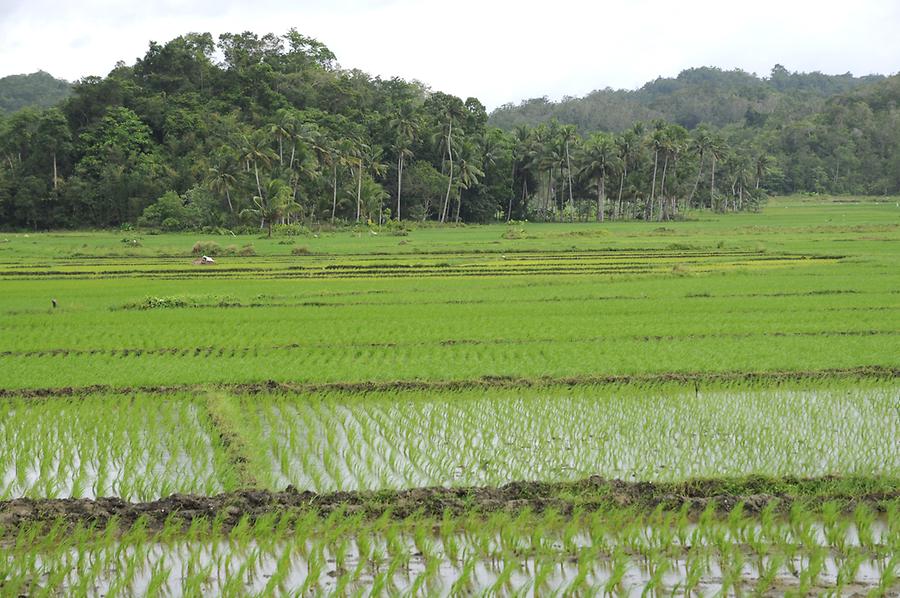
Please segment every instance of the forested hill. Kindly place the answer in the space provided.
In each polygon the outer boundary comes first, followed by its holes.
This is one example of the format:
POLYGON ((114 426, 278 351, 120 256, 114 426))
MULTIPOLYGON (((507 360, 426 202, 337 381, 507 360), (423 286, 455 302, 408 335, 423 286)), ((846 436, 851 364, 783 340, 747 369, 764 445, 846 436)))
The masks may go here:
POLYGON ((283 35, 189 33, 163 44, 151 42, 145 55, 131 65, 120 63, 106 77, 87 77, 74 84, 71 95, 56 106, 0 113, 0 228, 46 228, 137 225, 163 229, 249 230, 262 227, 420 220, 481 222, 495 220, 677 219, 693 208, 732 211, 757 209, 770 193, 811 192, 881 194, 900 193, 900 77, 864 82, 858 78, 786 74, 777 69, 767 81, 740 73, 696 69, 672 81, 658 80, 637 93, 647 99, 602 132, 565 124, 561 116, 508 131, 492 126, 482 102, 431 90, 422 83, 372 77, 358 70, 341 68, 326 45, 292 30, 283 35), (719 120, 691 126, 722 109, 719 120), (728 88, 745 103, 722 99, 728 88))
POLYGON ((493 111, 489 119, 490 124, 506 130, 522 125, 533 126, 551 119, 576 126, 581 132, 606 131, 625 131, 634 121, 660 119, 676 123, 690 129, 702 123, 717 127, 733 124, 758 124, 770 118, 783 122, 812 114, 822 109, 827 99, 884 79, 882 75, 855 77, 849 73, 841 75, 790 72, 781 65, 776 65, 765 79, 741 70, 724 70, 712 67, 693 68, 683 71, 675 78, 659 78, 634 91, 607 88, 594 91, 582 98, 568 97, 554 103, 545 97, 526 100, 516 105, 506 104, 493 111))
POLYGON ((65 80, 57 79, 48 73, 41 71, 30 74, 12 75, 0 78, 0 113, 7 112, 13 112, 25 107, 49 107, 59 103, 71 94, 71 84, 65 80))

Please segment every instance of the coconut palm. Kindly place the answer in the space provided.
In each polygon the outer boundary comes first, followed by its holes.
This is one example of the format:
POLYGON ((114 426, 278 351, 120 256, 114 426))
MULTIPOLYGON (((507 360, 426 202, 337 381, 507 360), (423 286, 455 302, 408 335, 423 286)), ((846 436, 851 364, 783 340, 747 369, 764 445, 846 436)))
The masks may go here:
POLYGON ((260 197, 264 196, 259 171, 259 165, 266 167, 270 166, 275 157, 274 153, 268 146, 268 139, 265 131, 256 131, 248 136, 244 136, 242 140, 241 159, 253 166, 258 194, 260 197))
POLYGON ((478 184, 479 180, 483 177, 485 173, 479 166, 480 159, 472 150, 471 146, 467 146, 467 151, 460 156, 458 164, 458 172, 457 183, 458 193, 455 220, 458 224, 460 220, 460 214, 462 198, 462 190, 470 188, 478 184))
POLYGON ((705 156, 709 150, 712 140, 709 130, 705 126, 700 126, 695 131, 690 144, 690 150, 698 157, 698 170, 696 179, 687 202, 688 206, 692 205, 693 198, 695 194, 702 176, 703 165, 705 156))
POLYGON ((580 174, 593 182, 597 190, 597 209, 596 216, 598 221, 604 221, 606 193, 606 180, 608 175, 619 168, 620 160, 617 146, 614 139, 611 135, 603 133, 596 133, 590 137, 585 146, 580 160, 582 164, 580 174))
POLYGON ((260 227, 267 226, 268 238, 271 238, 273 223, 278 219, 290 214, 301 207, 293 200, 291 186, 279 179, 272 179, 266 186, 266 194, 252 197, 254 207, 245 209, 241 213, 242 215, 249 214, 260 218, 260 227))
POLYGON ((230 194, 231 190, 237 186, 237 180, 233 172, 233 164, 224 161, 215 166, 209 168, 206 182, 207 186, 212 193, 216 195, 225 197, 230 214, 234 214, 234 209, 230 194))

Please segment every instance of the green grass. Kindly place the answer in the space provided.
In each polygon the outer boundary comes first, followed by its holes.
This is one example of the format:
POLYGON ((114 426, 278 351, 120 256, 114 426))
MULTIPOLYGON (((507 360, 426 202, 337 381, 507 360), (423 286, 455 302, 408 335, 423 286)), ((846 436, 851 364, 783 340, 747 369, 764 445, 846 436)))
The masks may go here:
POLYGON ((376 229, 325 231, 294 239, 130 232, 2 233, 0 241, 0 499, 111 495, 145 501, 180 491, 204 495, 247 489, 362 490, 383 511, 398 499, 390 490, 428 485, 497 485, 513 480, 552 481, 550 500, 585 508, 562 514, 506 506, 431 521, 428 515, 370 520, 341 510, 295 520, 276 510, 223 531, 221 519, 149 531, 138 526, 77 528, 78 513, 51 529, 19 519, 16 504, 0 502, 0 553, 0 593, 170 593, 279 594, 290 589, 340 593, 545 593, 700 592, 817 593, 836 590, 887 594, 897 588, 897 504, 872 504, 873 495, 895 495, 900 474, 900 290, 900 207, 895 199, 795 198, 775 199, 759 214, 692 213, 689 221, 669 223, 533 224, 413 228, 405 237, 376 229), (664 504, 697 488, 725 494, 803 496, 816 505, 814 514, 792 506, 789 513, 691 517, 664 504), (594 475, 644 483, 640 509, 617 508, 616 499, 575 481, 594 475), (212 267, 194 266, 190 249, 199 240, 254 248, 255 256, 222 255, 212 267))

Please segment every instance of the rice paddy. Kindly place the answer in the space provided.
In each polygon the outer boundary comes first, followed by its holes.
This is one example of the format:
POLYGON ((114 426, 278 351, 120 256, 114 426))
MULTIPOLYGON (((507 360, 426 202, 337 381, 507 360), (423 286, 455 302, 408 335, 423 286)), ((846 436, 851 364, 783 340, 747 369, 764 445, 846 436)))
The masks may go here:
POLYGON ((379 229, 338 230, 285 239, 229 238, 220 243, 255 247, 241 255, 221 255, 214 266, 192 265, 192 245, 215 236, 108 233, 0 234, 0 595, 516 595, 897 594, 900 559, 900 212, 894 203, 788 199, 773 202, 759 214, 705 215, 686 222, 531 225, 412 229, 399 238, 379 229), (613 486, 584 497, 585 479, 613 486), (192 505, 214 499, 216 507, 192 514, 192 505))

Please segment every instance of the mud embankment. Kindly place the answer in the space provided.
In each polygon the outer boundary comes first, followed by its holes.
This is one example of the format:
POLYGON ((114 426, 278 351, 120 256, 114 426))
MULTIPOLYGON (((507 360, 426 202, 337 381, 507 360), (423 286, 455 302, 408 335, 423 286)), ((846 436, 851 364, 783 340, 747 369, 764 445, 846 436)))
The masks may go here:
POLYGON ((252 520, 270 513, 301 515, 313 511, 324 517, 338 511, 373 519, 388 513, 395 519, 414 517, 440 517, 445 513, 455 515, 552 510, 566 516, 579 512, 625 508, 648 511, 660 506, 674 510, 685 508, 696 514, 713 504, 718 511, 727 512, 742 502, 746 513, 759 512, 773 502, 778 511, 787 511, 798 501, 813 509, 827 501, 837 501, 849 511, 862 503, 880 511, 887 502, 900 500, 900 481, 825 476, 818 478, 774 478, 758 477, 699 480, 674 483, 627 482, 594 476, 579 481, 562 483, 514 482, 498 487, 419 488, 395 491, 336 492, 319 494, 290 487, 283 491, 246 490, 209 496, 175 494, 155 501, 135 503, 112 497, 93 499, 35 499, 23 498, 0 502, 0 529, 8 535, 23 525, 63 521, 70 525, 92 524, 102 529, 114 518, 124 530, 142 516, 151 530, 161 529, 168 517, 175 515, 186 525, 198 519, 209 521, 220 518, 226 531, 246 516, 252 520))

